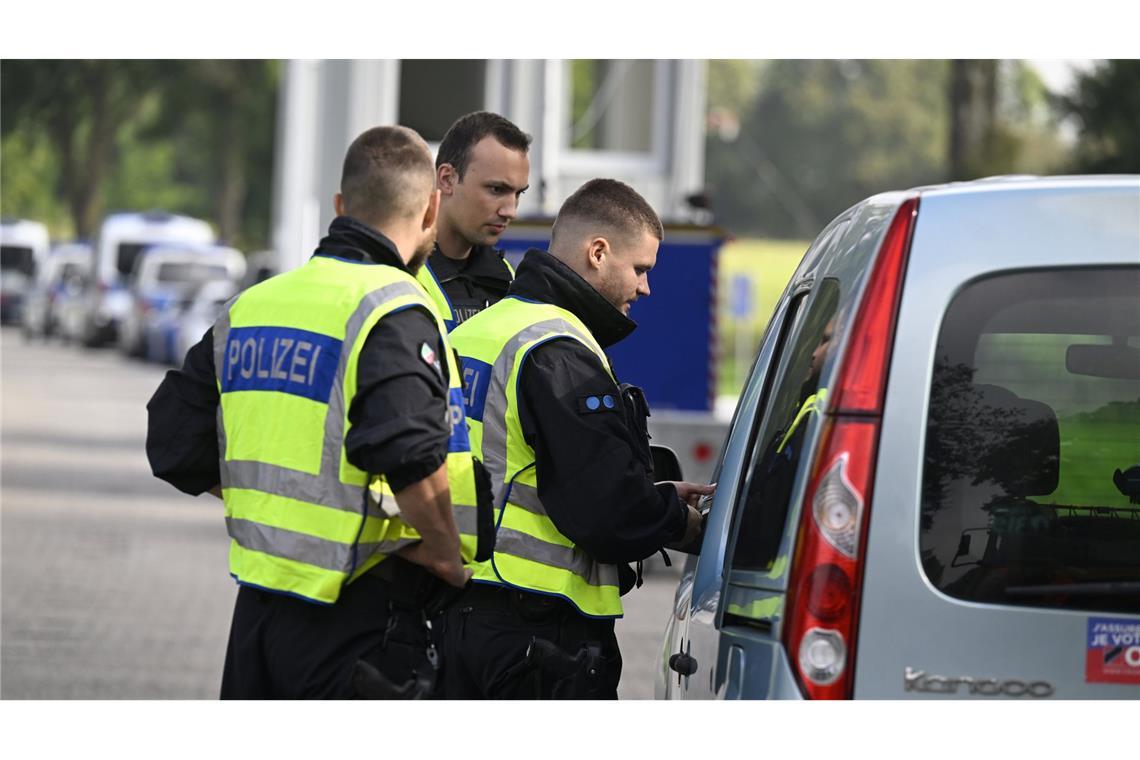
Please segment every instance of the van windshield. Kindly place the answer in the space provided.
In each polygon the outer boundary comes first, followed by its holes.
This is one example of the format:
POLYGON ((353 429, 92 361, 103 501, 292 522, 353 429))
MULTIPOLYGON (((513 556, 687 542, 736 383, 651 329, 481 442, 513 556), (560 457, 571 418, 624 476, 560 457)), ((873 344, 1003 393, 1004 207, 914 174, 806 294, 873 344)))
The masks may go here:
POLYGON ((977 281, 958 295, 947 310, 936 352, 925 445, 920 543, 923 565, 930 580, 946 594, 971 601, 1079 609, 1134 610, 1140 607, 1140 268, 1023 272, 977 281))
POLYGON ((18 272, 31 276, 34 272, 34 256, 32 248, 17 246, 1 246, 0 251, 0 269, 5 272, 18 272))
POLYGON ((118 246, 116 263, 118 272, 124 276, 129 276, 134 268, 136 260, 143 248, 147 247, 149 243, 144 242, 142 243, 123 243, 118 246))

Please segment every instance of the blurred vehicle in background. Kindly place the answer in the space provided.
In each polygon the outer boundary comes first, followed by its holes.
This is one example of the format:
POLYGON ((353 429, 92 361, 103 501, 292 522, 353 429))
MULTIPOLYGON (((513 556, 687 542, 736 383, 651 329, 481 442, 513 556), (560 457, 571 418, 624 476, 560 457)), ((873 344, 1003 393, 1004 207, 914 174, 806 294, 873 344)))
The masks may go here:
POLYGON ((90 271, 93 252, 91 246, 82 242, 61 243, 53 247, 36 274, 34 283, 25 300, 23 319, 23 334, 28 339, 39 337, 47 338, 60 332, 64 304, 69 301, 74 303, 81 292, 83 278, 90 271))
POLYGON ((180 312, 169 311, 161 320, 157 321, 147 335, 147 359, 180 366, 190 348, 201 340, 206 331, 211 328, 221 314, 223 306, 242 289, 239 284, 231 280, 216 280, 201 284, 180 312))
POLYGON ((37 269, 46 257, 49 247, 49 238, 46 226, 36 221, 9 218, 0 220, 0 323, 19 323, 22 317, 25 299, 32 287, 37 269))
POLYGON ((235 249, 223 246, 170 243, 148 246, 137 255, 128 282, 129 306, 121 323, 118 340, 121 350, 131 356, 141 357, 146 355, 149 333, 165 322, 170 315, 179 315, 189 303, 195 292, 204 283, 212 281, 238 282, 244 274, 246 265, 243 255, 235 249))
POLYGON ((93 270, 84 287, 87 313, 83 330, 83 342, 89 346, 97 346, 116 341, 121 323, 130 309, 131 299, 127 286, 127 278, 134 269, 136 260, 143 248, 160 243, 207 244, 214 242, 214 233, 207 222, 198 219, 157 211, 141 213, 137 212, 118 213, 107 216, 101 227, 96 246, 93 270))
POLYGON ((714 472, 718 492, 710 499, 701 550, 686 560, 662 648, 655 695, 666 698, 1140 698, 1140 177, 999 178, 877 195, 840 214, 814 241, 785 290, 765 333, 714 472))
POLYGON ((269 250, 261 250, 248 255, 246 273, 242 281, 242 289, 255 285, 279 273, 278 257, 275 251, 269 250))

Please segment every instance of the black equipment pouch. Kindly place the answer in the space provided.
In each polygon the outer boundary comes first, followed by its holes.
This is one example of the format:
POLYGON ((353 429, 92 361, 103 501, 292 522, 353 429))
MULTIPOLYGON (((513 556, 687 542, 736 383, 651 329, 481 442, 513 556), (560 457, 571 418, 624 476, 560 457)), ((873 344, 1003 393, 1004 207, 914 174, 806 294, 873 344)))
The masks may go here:
POLYGON ((598 642, 585 642, 578 652, 572 655, 554 643, 542 638, 533 637, 525 655, 525 661, 530 668, 538 671, 553 682, 551 697, 555 699, 598 699, 606 688, 606 659, 602 653, 602 645, 598 642))
POLYGON ((491 559, 493 553, 495 538, 492 483, 489 473, 478 458, 473 457, 473 462, 477 503, 476 526, 477 545, 474 560, 479 562, 491 559))
POLYGON ((398 661, 399 672, 411 673, 407 679, 398 684, 390 678, 375 664, 364 659, 357 659, 351 677, 354 691, 360 699, 393 699, 412 700, 429 699, 436 696, 441 662, 435 643, 435 634, 425 611, 403 608, 394 598, 388 605, 388 625, 376 656, 384 668, 398 661))
POLYGON ((394 683, 372 664, 364 660, 356 660, 352 676, 352 684, 357 697, 361 699, 382 699, 413 700, 428 699, 434 696, 439 668, 439 661, 437 651, 432 646, 427 649, 426 656, 428 667, 419 669, 415 677, 399 685, 394 683))
POLYGON ((622 383, 619 388, 621 394, 627 427, 631 434, 635 451, 649 473, 653 473, 653 461, 649 442, 650 438, 647 421, 650 413, 644 393, 640 387, 627 383, 622 383))

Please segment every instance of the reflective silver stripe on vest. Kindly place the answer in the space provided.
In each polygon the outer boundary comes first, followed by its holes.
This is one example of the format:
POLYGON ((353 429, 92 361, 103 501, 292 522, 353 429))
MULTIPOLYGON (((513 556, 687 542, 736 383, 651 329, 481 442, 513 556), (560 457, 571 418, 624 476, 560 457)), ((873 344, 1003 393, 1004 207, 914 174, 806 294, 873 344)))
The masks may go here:
MULTIPOLYGON (((354 566, 353 555, 354 545, 331 541, 306 534, 277 528, 247 520, 229 517, 225 519, 229 535, 245 549, 300 562, 336 572, 348 572, 354 566)), ((391 553, 419 539, 406 538, 393 541, 356 544, 355 566, 359 567, 376 552, 391 553)))
POLYGON ((547 514, 539 499, 536 488, 527 484, 520 483, 516 480, 511 486, 509 497, 509 502, 531 513, 545 517, 547 514))
MULTIPOLYGON (((546 517, 546 512, 534 487, 514 481, 508 494, 505 488, 507 461, 507 384, 513 371, 518 351, 526 344, 553 333, 573 335, 589 348, 594 344, 580 329, 564 319, 555 318, 529 325, 511 338, 496 357, 486 398, 483 431, 483 446, 484 464, 490 475, 497 504, 502 505, 506 501, 529 512, 546 517)), ((555 545, 512 529, 499 527, 496 532, 495 552, 514 555, 570 571, 592 586, 618 585, 617 566, 598 563, 579 549, 555 545)))
MULTIPOLYGON (((318 475, 257 461, 226 459, 226 440, 221 403, 216 414, 223 487, 246 488, 288 498, 301 500, 354 513, 361 513, 368 501, 365 487, 340 482, 340 454, 343 448, 346 407, 343 388, 346 368, 353 347, 369 315, 378 307, 391 299, 406 295, 423 295, 418 286, 407 282, 396 282, 366 294, 346 323, 346 331, 327 408, 320 471, 318 475)), ((213 334, 215 367, 219 383, 225 360, 225 351, 230 329, 230 309, 239 298, 235 297, 227 304, 215 325, 213 334)), ((385 516, 376 505, 368 505, 367 514, 381 519, 385 516)))
POLYGON ((618 586, 618 572, 616 566, 598 563, 579 548, 562 546, 546 542, 522 532, 507 528, 500 528, 496 533, 495 552, 499 554, 508 554, 566 570, 581 578, 591 586, 618 586))
POLYGON ((506 477, 507 459, 507 433, 506 429, 507 409, 507 383, 513 371, 517 353, 525 344, 552 333, 569 333, 577 337, 588 346, 592 343, 579 329, 564 319, 554 318, 527 326, 508 341, 495 360, 485 404, 482 447, 485 465, 491 478, 492 490, 496 498, 496 503, 501 505, 506 477))
POLYGON ((478 534, 477 506, 471 505, 452 503, 452 509, 459 534, 474 537, 478 534))

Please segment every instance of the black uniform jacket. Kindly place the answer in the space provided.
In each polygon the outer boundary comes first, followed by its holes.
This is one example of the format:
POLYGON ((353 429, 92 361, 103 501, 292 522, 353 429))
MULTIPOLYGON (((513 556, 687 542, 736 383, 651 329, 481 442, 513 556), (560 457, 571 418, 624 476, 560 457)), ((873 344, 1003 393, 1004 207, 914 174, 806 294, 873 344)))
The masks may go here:
MULTIPOLYGON (((520 420, 526 441, 535 451, 539 498, 558 530, 599 562, 620 564, 623 592, 632 584, 632 572, 622 564, 646 558, 684 535, 687 513, 673 485, 656 485, 637 451, 636 434, 630 430, 616 384, 598 357, 581 343, 570 339, 549 341, 530 352, 519 374, 520 420), (618 400, 613 408, 587 402, 590 397, 601 398, 607 394, 618 400)), ((573 270, 546 252, 534 249, 527 252, 507 295, 563 307, 580 318, 604 349, 631 333, 637 325, 607 301, 573 270)))
POLYGON ((437 244, 425 265, 430 268, 450 301, 458 324, 505 297, 512 278, 501 251, 487 246, 474 246, 465 260, 450 259, 441 252, 437 244))
MULTIPOLYGON (((425 343, 441 358, 445 349, 434 321, 425 310, 412 308, 385 316, 369 333, 358 360, 357 393, 349 407, 350 428, 345 443, 348 462, 369 473, 386 475, 395 492, 432 474, 445 460, 448 441, 446 364, 441 359, 429 365, 420 350, 425 343)), ((220 483, 216 419, 219 396, 215 376, 212 328, 188 353, 181 369, 169 371, 148 404, 147 454, 154 475, 195 496, 220 483)), ((372 265, 392 266, 407 271, 392 242, 372 228, 349 217, 337 217, 315 253, 372 265)))

